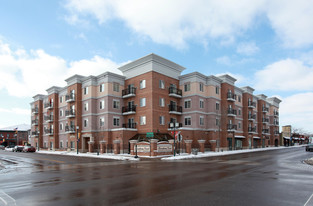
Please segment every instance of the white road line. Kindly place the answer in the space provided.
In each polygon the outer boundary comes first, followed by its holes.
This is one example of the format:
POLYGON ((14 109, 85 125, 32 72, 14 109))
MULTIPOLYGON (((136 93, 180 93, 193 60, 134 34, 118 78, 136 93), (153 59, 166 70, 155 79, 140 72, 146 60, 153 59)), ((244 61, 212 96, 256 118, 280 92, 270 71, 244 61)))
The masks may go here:
POLYGON ((313 196, 313 192, 312 194, 305 204, 304 205, 304 206, 308 206, 313 205, 313 202, 309 204, 308 204, 312 198, 313 196))
POLYGON ((4 192, 2 191, 0 191, 0 199, 4 204, 6 206, 16 206, 16 202, 15 199, 10 196, 4 192))

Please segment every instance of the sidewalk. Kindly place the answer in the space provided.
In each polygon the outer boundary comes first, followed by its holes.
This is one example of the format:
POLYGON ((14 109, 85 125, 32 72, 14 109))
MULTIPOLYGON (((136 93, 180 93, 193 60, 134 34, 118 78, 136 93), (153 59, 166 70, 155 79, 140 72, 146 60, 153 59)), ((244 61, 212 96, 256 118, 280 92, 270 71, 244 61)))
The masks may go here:
MULTIPOLYGON (((184 153, 179 155, 173 156, 161 156, 155 157, 145 156, 141 156, 138 158, 134 158, 134 155, 126 154, 118 154, 116 155, 112 153, 99 154, 95 153, 81 153, 77 154, 76 152, 58 151, 45 151, 43 150, 37 151, 37 153, 48 154, 64 155, 73 156, 99 158, 118 160, 140 161, 138 160, 142 159, 150 159, 171 160, 191 159, 198 158, 209 157, 222 156, 236 154, 244 153, 255 152, 270 150, 285 149, 289 149, 299 147, 303 147, 306 145, 298 145, 300 146, 283 147, 285 146, 277 147, 270 147, 253 149, 237 150, 232 151, 214 152, 210 152, 200 153, 200 151, 197 155, 184 153)), ((310 159, 313 161, 313 158, 310 159)))

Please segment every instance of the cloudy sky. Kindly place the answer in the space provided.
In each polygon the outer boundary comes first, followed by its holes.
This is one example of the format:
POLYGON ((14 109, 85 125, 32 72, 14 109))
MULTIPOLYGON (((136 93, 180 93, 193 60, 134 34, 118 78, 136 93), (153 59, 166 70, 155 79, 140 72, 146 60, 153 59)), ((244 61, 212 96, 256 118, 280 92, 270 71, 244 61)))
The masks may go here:
POLYGON ((233 1, 221 0, 122 0, 62 0, 58 1, 18 0, 0 0, 0 127, 26 123, 30 124, 30 104, 33 96, 39 93, 46 94, 45 90, 52 86, 65 86, 65 79, 74 74, 95 75, 108 71, 120 73, 116 68, 126 62, 134 60, 151 53, 156 53, 187 68, 182 74, 198 71, 206 75, 229 73, 237 79, 236 85, 240 87, 248 85, 255 89, 255 94, 262 94, 279 97, 282 101, 280 105, 280 125, 290 124, 309 132, 313 131, 313 0, 286 1, 282 0, 237 0, 233 1))

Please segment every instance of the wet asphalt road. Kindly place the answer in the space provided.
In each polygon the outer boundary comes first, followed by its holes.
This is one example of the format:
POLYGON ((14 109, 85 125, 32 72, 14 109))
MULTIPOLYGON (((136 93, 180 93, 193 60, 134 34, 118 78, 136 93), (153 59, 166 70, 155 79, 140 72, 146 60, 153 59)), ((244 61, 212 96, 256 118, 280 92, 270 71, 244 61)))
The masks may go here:
POLYGON ((236 155, 192 160, 164 161, 147 159, 138 162, 109 160, 54 155, 17 153, 0 151, 0 206, 4 204, 1 198, 8 203, 19 205, 146 205, 260 205, 286 205, 313 205, 313 166, 307 165, 301 162, 312 157, 313 153, 305 152, 303 148, 290 148, 279 150, 241 154, 236 155))

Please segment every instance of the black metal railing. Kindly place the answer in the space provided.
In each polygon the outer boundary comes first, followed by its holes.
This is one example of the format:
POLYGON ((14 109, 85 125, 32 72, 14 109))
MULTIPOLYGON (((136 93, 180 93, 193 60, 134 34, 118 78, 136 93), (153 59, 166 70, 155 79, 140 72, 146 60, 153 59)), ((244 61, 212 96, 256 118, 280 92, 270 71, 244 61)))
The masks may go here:
POLYGON ((250 119, 251 121, 251 119, 255 120, 256 119, 256 115, 254 114, 248 114, 248 119, 250 119))
POLYGON ((75 127, 75 125, 66 125, 65 128, 65 132, 75 133, 76 132, 75 127))
POLYGON ((234 94, 230 92, 228 92, 227 95, 227 99, 234 100, 236 100, 236 94, 234 94))
POLYGON ((230 108, 227 109, 227 114, 232 115, 237 115, 237 110, 230 108))
POLYGON ((75 101, 75 94, 73 93, 69 94, 68 93, 65 97, 65 99, 67 102, 71 101, 75 101))
POLYGON ((65 110, 65 116, 75 116, 75 110, 73 109, 69 110, 65 110))
POLYGON ((32 136, 38 136, 39 135, 39 131, 32 131, 32 136))
POLYGON ((45 103, 44 106, 44 108, 53 108, 53 103, 51 102, 47 103, 45 103))
POLYGON ((278 111, 274 111, 274 115, 277 116, 279 116, 279 112, 278 111))
POLYGON ((177 112, 182 113, 182 106, 179 106, 170 104, 169 107, 169 112, 177 112))
POLYGON ((237 130, 237 125, 231 124, 227 124, 227 130, 237 130))
POLYGON ((53 128, 46 128, 45 130, 45 134, 52 135, 53 133, 53 128))
POLYGON ((174 94, 175 95, 182 96, 182 90, 175 87, 169 87, 169 94, 174 94))
POLYGON ((269 123, 269 118, 262 118, 262 122, 265 123, 269 123))
POLYGON ((38 107, 36 107, 32 109, 32 113, 38 113, 39 111, 38 107))
POLYGON ((248 127, 248 132, 256 132, 256 127, 248 127))
POLYGON ((269 133, 269 129, 262 129, 262 133, 269 133))
POLYGON ((122 108, 122 113, 132 112, 136 112, 136 106, 135 105, 128 107, 129 106, 123 107, 122 108))
POLYGON ((53 119, 53 115, 47 115, 49 116, 44 116, 44 120, 47 121, 53 121, 54 117, 53 119))
POLYGON ((254 107, 255 109, 256 105, 256 102, 250 101, 248 101, 248 107, 254 107))
POLYGON ((36 120, 32 120, 32 125, 38 125, 38 119, 34 119, 36 120))
POLYGON ((268 112, 269 110, 269 108, 267 107, 262 107, 262 111, 264 112, 268 112))
POLYGON ((134 87, 130 88, 129 88, 122 90, 122 96, 131 95, 135 95, 136 93, 136 88, 134 87))
POLYGON ((136 129, 136 125, 138 124, 135 123, 127 123, 122 125, 123 128, 127 128, 136 129))

